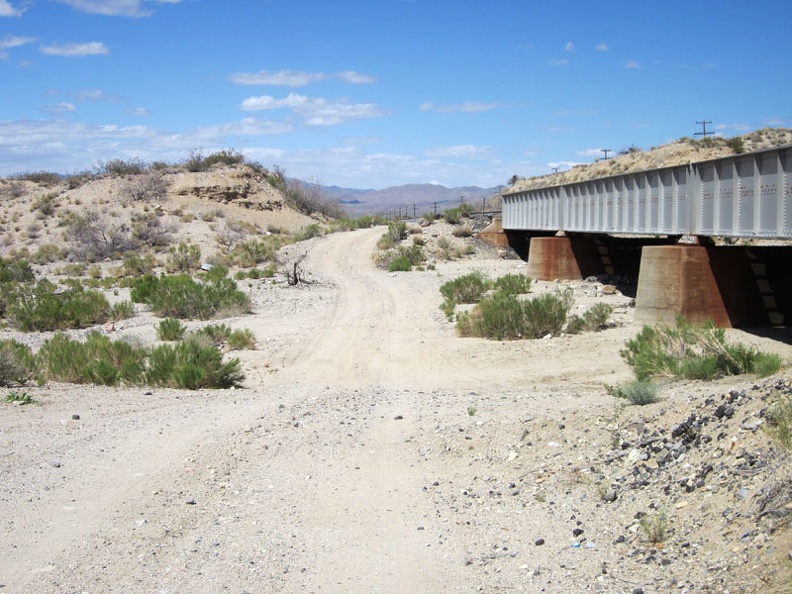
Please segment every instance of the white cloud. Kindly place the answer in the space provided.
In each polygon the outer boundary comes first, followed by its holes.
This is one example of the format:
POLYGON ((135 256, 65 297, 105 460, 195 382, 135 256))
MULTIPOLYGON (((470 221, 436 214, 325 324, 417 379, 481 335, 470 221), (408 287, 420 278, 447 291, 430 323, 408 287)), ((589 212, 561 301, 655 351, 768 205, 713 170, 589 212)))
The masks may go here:
MULTIPOLYGON (((600 157, 604 156, 603 149, 599 148, 591 148, 580 151, 575 152, 579 156, 600 157)), ((608 151, 611 152, 613 151, 608 151)))
POLYGON ((149 111, 145 108, 141 107, 131 108, 126 111, 130 114, 137 117, 146 117, 149 115, 149 111))
POLYGON ((550 169, 557 169, 559 170, 568 169, 583 163, 581 163, 574 161, 560 161, 556 162, 551 162, 547 164, 550 169))
POLYGON ((490 153, 491 148, 486 146, 478 146, 466 144, 467 145, 458 145, 446 147, 439 147, 425 151, 428 156, 435 157, 470 158, 471 159, 480 158, 490 153))
POLYGON ((596 44, 595 49, 598 51, 605 52, 609 50, 609 48, 607 44, 603 42, 596 44))
POLYGON ((567 66, 570 62, 566 59, 549 59, 548 63, 553 66, 567 66))
POLYGON ((260 120, 250 117, 239 120, 241 121, 199 128, 194 134, 199 137, 218 138, 229 136, 255 136, 284 134, 292 131, 292 126, 286 122, 266 120, 260 120))
POLYGON ((34 42, 35 42, 37 38, 20 36, 14 36, 8 35, 2 40, 0 40, 0 50, 2 50, 17 47, 34 42))
POLYGON ((54 105, 45 106, 42 110, 52 113, 67 113, 76 111, 76 107, 74 104, 66 102, 62 102, 54 105))
POLYGON ((75 43, 71 44, 61 44, 43 45, 39 47, 40 52, 46 55, 52 55, 66 57, 82 57, 92 55, 104 55, 109 53, 108 48, 101 42, 90 42, 79 44, 75 43))
POLYGON ((151 10, 144 8, 144 4, 176 4, 181 2, 181 0, 55 0, 81 12, 110 16, 144 17, 153 14, 151 10))
POLYGON ((565 44, 564 49, 565 52, 572 52, 575 50, 575 46, 573 42, 570 41, 565 44))
POLYGON ((431 102, 425 102, 419 107, 420 111, 433 111, 439 113, 456 113, 458 112, 469 113, 489 111, 497 108, 499 104, 492 102, 488 103, 480 102, 465 102, 457 104, 436 105, 431 102))
POLYGON ((627 61, 623 66, 624 69, 640 69, 641 67, 640 63, 636 61, 627 61))
POLYGON ((115 103, 125 101, 122 97, 107 94, 103 91, 99 89, 94 89, 90 90, 85 90, 81 91, 77 94, 77 98, 81 101, 90 102, 96 102, 115 103))
POLYGON ((313 98, 297 94, 291 93, 286 97, 280 100, 268 95, 246 98, 241 105, 241 109, 247 111, 278 109, 286 108, 291 110, 303 119, 305 124, 315 126, 327 126, 336 125, 348 120, 379 117, 383 114, 377 104, 363 103, 350 103, 345 100, 330 101, 323 98, 313 98))
POLYGON ((14 8, 8 0, 0 0, 0 17, 17 17, 22 15, 25 9, 20 9, 14 8))
POLYGON ((262 85, 296 87, 305 86, 309 84, 333 79, 337 79, 352 84, 367 84, 375 81, 374 77, 353 71, 345 71, 331 74, 323 73, 313 73, 289 70, 271 71, 263 70, 256 73, 234 73, 228 79, 235 84, 248 85, 262 85))

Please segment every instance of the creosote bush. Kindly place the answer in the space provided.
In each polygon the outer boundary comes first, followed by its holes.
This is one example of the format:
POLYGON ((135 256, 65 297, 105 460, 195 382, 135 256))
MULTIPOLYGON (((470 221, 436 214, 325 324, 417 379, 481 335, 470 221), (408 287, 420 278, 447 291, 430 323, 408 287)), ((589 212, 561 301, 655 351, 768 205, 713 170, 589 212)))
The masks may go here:
POLYGON ((440 288, 440 292, 446 302, 452 302, 455 304, 470 304, 479 302, 484 296, 487 291, 492 287, 492 283, 482 271, 475 271, 444 283, 440 288))
POLYGON ((0 386, 9 387, 23 385, 29 381, 34 375, 35 371, 35 359, 30 347, 13 339, 0 340, 0 386))
POLYGON ((131 296, 132 302, 149 304, 157 315, 182 319, 207 319, 223 315, 234 315, 248 312, 250 308, 250 298, 237 288, 236 282, 227 277, 211 282, 199 282, 186 275, 178 275, 157 277, 152 275, 145 275, 133 281, 131 296))
POLYGON ((679 317, 675 327, 662 323, 643 327, 636 337, 627 341, 621 355, 632 368, 637 380, 647 380, 654 377, 676 377, 707 380, 723 376, 753 373, 764 376, 777 372, 782 363, 778 355, 760 351, 756 348, 741 343, 731 344, 726 341, 725 329, 716 327, 711 321, 698 326, 679 317))
POLYGON ((44 343, 35 357, 35 365, 41 375, 40 381, 56 381, 80 384, 113 385, 148 385, 189 389, 239 387, 244 379, 238 359, 223 361, 223 355, 218 347, 198 337, 190 337, 173 345, 165 344, 148 351, 122 340, 113 341, 104 335, 92 330, 87 334, 84 342, 73 339, 60 332, 44 343))
POLYGON ((186 331, 186 326, 176 319, 172 318, 165 318, 167 319, 161 320, 157 328, 157 336, 159 340, 166 341, 176 341, 182 339, 186 331))
POLYGON ((205 388, 228 388, 240 386, 244 378, 240 368, 239 359, 232 359, 224 362, 221 351, 216 345, 210 344, 198 337, 190 337, 174 345, 166 344, 156 347, 149 353, 147 369, 145 375, 146 383, 152 385, 195 390, 205 388))
POLYGON ((79 285, 57 293, 55 285, 47 281, 41 281, 34 286, 22 285, 13 290, 6 314, 13 325, 24 332, 72 329, 84 328, 109 321, 111 313, 111 309, 107 300, 102 293, 92 290, 85 290, 79 285))

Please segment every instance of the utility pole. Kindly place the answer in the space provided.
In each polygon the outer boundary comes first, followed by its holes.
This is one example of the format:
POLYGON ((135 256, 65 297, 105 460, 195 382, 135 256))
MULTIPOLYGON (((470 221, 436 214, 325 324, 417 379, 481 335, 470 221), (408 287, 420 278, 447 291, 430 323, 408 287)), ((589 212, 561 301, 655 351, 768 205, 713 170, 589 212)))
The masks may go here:
POLYGON ((697 121, 696 124, 702 125, 702 132, 695 132, 693 136, 701 136, 705 138, 709 135, 713 135, 715 132, 707 132, 707 124, 712 124, 712 121, 697 121))
POLYGON ((599 151, 604 153, 604 159, 607 160, 608 158, 608 153, 612 152, 612 149, 602 149, 599 151))

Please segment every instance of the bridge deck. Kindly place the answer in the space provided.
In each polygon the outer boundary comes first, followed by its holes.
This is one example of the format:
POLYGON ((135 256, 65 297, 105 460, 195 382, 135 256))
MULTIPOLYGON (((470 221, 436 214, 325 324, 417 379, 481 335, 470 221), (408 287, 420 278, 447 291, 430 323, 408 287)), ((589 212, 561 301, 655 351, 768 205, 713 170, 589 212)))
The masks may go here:
POLYGON ((792 145, 750 153, 682 165, 594 179, 577 183, 531 189, 503 194, 502 222, 504 230, 551 231, 653 235, 690 235, 792 239, 792 190, 790 182, 792 163, 792 145))

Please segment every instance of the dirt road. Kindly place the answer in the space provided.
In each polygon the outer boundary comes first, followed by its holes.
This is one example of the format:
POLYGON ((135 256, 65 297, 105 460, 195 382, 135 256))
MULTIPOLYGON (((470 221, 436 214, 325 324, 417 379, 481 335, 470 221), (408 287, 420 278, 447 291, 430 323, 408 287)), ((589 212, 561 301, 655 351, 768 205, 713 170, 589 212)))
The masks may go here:
MULTIPOLYGON (((638 587, 691 578, 687 567, 618 565, 625 552, 609 547, 642 504, 626 500, 606 511, 576 472, 600 456, 609 439, 608 420, 613 414, 613 399, 603 394, 602 383, 617 383, 629 375, 617 352, 632 329, 626 326, 591 335, 508 344, 458 338, 438 308, 440 283, 477 267, 495 276, 520 269, 520 262, 500 260, 439 264, 437 271, 391 274, 374 269, 370 255, 381 229, 329 235, 298 249, 307 252, 304 267, 317 284, 295 288, 264 283, 251 286, 256 314, 231 322, 254 331, 260 349, 240 354, 248 379, 243 390, 202 392, 62 386, 26 389, 40 405, 2 408, 0 423, 0 592, 186 592, 354 592, 626 592, 638 587), (570 531, 582 524, 598 544, 584 551, 570 548, 570 531)), ((613 297, 617 320, 630 316, 624 297, 613 297)))

